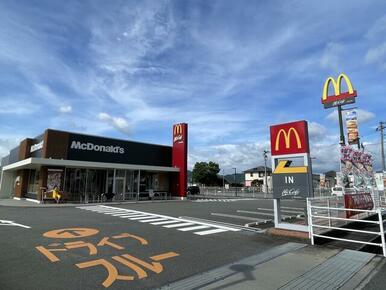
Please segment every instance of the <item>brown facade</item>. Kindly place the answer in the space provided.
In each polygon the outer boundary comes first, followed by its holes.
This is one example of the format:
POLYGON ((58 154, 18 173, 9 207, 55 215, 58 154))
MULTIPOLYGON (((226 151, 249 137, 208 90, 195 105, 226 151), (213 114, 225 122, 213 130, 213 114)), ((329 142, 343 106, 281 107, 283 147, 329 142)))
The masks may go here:
POLYGON ((67 151, 69 139, 69 133, 48 129, 45 131, 44 138, 44 143, 42 151, 42 157, 44 158, 61 159, 67 159, 67 151))

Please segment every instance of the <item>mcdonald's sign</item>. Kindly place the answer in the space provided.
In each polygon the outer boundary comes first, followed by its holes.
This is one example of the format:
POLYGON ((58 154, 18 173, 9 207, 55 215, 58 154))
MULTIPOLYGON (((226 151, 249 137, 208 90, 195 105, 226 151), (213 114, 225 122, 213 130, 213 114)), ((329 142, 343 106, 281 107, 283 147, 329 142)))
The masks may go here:
POLYGON ((183 142, 183 124, 175 124, 173 128, 173 143, 179 142, 179 143, 183 142))
POLYGON ((357 96, 357 92, 353 88, 352 84, 350 80, 346 75, 342 73, 338 77, 336 81, 332 77, 328 77, 324 84, 323 91, 322 99, 321 101, 325 108, 329 108, 334 107, 341 105, 350 104, 355 102, 355 97, 357 96), (342 80, 345 80, 346 85, 348 91, 342 93, 341 89, 342 80), (331 83, 334 91, 334 95, 328 95, 328 90, 331 83))
POLYGON ((270 127, 271 147, 271 155, 284 155, 288 154, 309 153, 308 130, 308 126, 306 121, 298 121, 294 122, 276 125, 270 127))

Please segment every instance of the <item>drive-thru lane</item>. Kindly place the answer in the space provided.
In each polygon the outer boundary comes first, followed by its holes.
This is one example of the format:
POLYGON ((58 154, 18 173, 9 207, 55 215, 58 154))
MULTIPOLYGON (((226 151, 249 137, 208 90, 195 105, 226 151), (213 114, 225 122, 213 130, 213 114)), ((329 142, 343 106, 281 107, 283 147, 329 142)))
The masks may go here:
MULTIPOLYGON (((153 225, 143 219, 127 219, 102 213, 71 207, 23 208, 0 207, 0 219, 31 227, 27 228, 16 226, 0 226, 1 236, 0 255, 2 259, 0 266, 0 289, 151 289, 230 263, 239 259, 260 253, 275 246, 285 243, 286 239, 272 238, 260 233, 229 230, 200 235, 193 232, 206 232, 220 228, 215 225, 203 228, 208 225, 195 223, 183 226, 197 229, 183 231, 178 227, 166 227, 159 225, 153 225)), ((210 212, 216 203, 208 203, 207 208, 199 210, 192 202, 181 203, 167 202, 159 203, 110 205, 109 206, 160 215, 175 217, 186 215, 192 216, 194 212, 210 212)), ((141 218, 139 212, 137 218, 141 218)))

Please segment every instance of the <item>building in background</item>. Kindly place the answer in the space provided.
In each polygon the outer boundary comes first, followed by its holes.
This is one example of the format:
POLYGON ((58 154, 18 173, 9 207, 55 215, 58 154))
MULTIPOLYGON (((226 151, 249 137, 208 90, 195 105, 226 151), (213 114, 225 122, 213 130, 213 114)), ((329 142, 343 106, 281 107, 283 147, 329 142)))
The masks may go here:
MULTIPOLYGON (((259 167, 252 168, 245 171, 244 170, 245 180, 245 186, 248 187, 257 187, 261 188, 262 191, 264 191, 266 187, 265 182, 265 167, 263 166, 257 166, 259 167)), ((271 191, 272 189, 272 169, 268 167, 266 167, 267 174, 267 178, 268 190, 271 191)))
POLYGON ((157 145, 74 133, 47 129, 43 134, 36 137, 25 139, 5 157, 1 161, 1 169, 0 196, 4 198, 12 196, 19 198, 28 198, 41 201, 43 193, 57 187, 63 192, 66 199, 73 202, 86 202, 99 200, 102 194, 113 195, 120 200, 132 198, 138 198, 142 195, 149 196, 160 194, 166 194, 181 198, 186 197, 187 177, 186 171, 187 157, 187 124, 175 124, 173 128, 173 146, 157 145))

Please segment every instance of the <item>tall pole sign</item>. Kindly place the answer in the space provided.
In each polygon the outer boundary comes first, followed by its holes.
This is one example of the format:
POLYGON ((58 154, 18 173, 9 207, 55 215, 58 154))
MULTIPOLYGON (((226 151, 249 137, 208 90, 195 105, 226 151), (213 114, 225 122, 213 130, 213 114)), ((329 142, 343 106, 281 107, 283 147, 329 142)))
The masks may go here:
POLYGON ((355 98, 357 97, 357 93, 354 89, 350 80, 346 75, 342 73, 338 77, 336 81, 332 77, 328 77, 324 84, 322 97, 321 101, 325 109, 334 107, 338 107, 338 112, 340 132, 340 145, 343 146, 345 145, 345 140, 343 128, 342 110, 342 106, 345 105, 355 103, 355 98), (347 87, 348 92, 342 92, 341 84, 344 79, 347 87), (333 90, 333 94, 329 95, 328 91, 330 86, 332 83, 333 90))
POLYGON ((308 231, 308 227, 304 225, 285 224, 281 222, 280 203, 280 199, 292 199, 296 198, 303 199, 313 196, 311 163, 309 146, 308 129, 308 125, 305 120, 300 121, 270 126, 271 149, 273 174, 272 174, 275 217, 275 227, 280 228, 304 231, 308 231), (296 164, 291 166, 294 160, 296 164))
POLYGON ((180 169, 179 173, 173 177, 173 184, 172 189, 173 195, 178 197, 182 199, 186 197, 187 185, 187 167, 188 145, 188 124, 183 123, 173 125, 173 136, 172 159, 172 166, 180 169))

